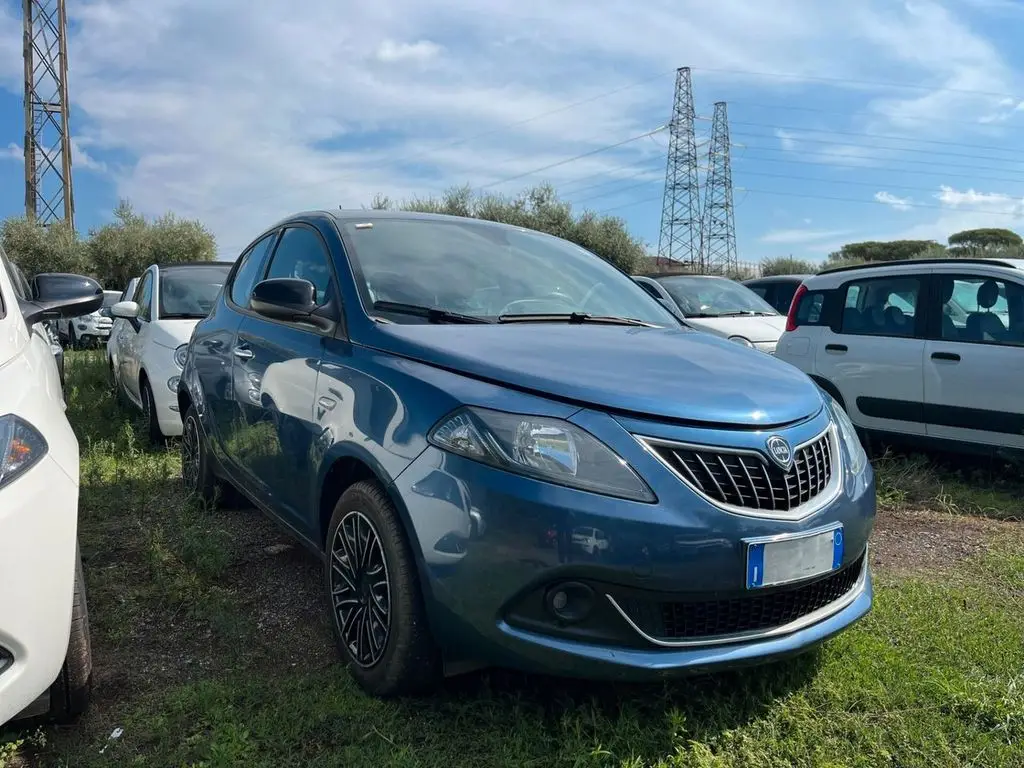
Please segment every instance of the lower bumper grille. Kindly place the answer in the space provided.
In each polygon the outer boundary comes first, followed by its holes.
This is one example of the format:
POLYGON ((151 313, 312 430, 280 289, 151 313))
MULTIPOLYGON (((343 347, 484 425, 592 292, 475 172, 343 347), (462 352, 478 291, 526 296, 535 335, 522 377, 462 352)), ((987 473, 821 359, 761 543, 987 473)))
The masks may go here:
POLYGON ((768 589, 739 596, 710 600, 659 602, 630 598, 619 602, 620 608, 641 632, 659 641, 697 641, 770 630, 796 621, 840 599, 856 586, 865 565, 865 555, 861 555, 855 562, 823 578, 801 585, 768 589))

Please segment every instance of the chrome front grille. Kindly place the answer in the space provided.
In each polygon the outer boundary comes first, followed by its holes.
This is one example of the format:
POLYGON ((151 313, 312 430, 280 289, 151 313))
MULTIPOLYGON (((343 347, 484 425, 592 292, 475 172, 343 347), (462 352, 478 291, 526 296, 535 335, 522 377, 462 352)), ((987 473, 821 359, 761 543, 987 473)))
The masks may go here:
POLYGON ((831 428, 809 442, 793 449, 793 465, 787 472, 759 451, 673 443, 649 438, 641 438, 649 449, 685 483, 711 501, 727 508, 756 511, 763 514, 788 513, 813 501, 830 488, 835 468, 833 434, 831 428))

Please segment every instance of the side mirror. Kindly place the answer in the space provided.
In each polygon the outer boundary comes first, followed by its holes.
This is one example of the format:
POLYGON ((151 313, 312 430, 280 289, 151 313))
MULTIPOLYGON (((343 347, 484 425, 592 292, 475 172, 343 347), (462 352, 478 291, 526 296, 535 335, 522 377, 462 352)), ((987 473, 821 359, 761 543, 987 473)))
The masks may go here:
POLYGON ((331 319, 315 313, 321 308, 316 302, 316 288, 310 281, 297 278, 273 278, 262 281, 255 286, 250 298, 250 306, 253 311, 269 319, 287 322, 306 322, 327 331, 333 323, 331 319))
POLYGON ((137 303, 133 301, 121 301, 114 304, 110 309, 112 317, 127 319, 136 319, 139 312, 139 307, 137 303))
POLYGON ((102 306, 103 298, 103 289, 97 281, 86 276, 64 273, 46 273, 35 276, 32 283, 32 299, 19 302, 22 314, 27 324, 32 325, 41 321, 76 317, 90 314, 102 306))

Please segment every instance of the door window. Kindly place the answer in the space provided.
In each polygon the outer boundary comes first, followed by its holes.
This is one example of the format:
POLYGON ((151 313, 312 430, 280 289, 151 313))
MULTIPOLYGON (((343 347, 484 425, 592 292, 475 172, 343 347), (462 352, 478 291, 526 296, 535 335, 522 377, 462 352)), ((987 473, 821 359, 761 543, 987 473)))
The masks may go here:
POLYGON ((146 321, 151 321, 153 286, 154 281, 152 272, 147 272, 144 277, 137 290, 135 300, 139 307, 137 318, 146 321))
POLYGON ((1024 346, 1024 286, 1010 281, 982 276, 957 276, 939 275, 937 297, 942 302, 940 336, 943 340, 1016 346, 1024 346))
POLYGON ((261 239, 240 257, 241 262, 232 280, 229 295, 232 303, 242 308, 247 308, 252 290, 261 272, 266 256, 276 237, 276 232, 261 239))
POLYGON ((846 294, 840 332, 846 334, 898 337, 913 337, 922 282, 919 277, 894 276, 853 281, 846 284, 846 294))
POLYGON ((316 289, 317 305, 323 305, 327 301, 331 278, 331 273, 328 255, 318 234, 308 227, 290 227, 285 229, 278 245, 274 252, 265 279, 286 278, 296 278, 308 280, 316 289))

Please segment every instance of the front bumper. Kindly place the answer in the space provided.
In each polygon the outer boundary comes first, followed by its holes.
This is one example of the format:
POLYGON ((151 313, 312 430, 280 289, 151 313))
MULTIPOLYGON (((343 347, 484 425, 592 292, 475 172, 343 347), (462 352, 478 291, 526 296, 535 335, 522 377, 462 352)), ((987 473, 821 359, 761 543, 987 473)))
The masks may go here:
POLYGON ((157 346, 147 360, 146 368, 156 406, 156 415, 162 434, 166 437, 176 437, 182 435, 182 422, 177 399, 177 384, 182 371, 173 363, 173 350, 157 346))
MULTIPOLYGON (((865 552, 875 513, 874 479, 870 467, 856 477, 848 472, 848 456, 841 460, 842 492, 831 502, 798 521, 751 517, 723 512, 695 494, 634 440, 622 441, 623 426, 634 434, 652 431, 651 425, 620 425, 607 417, 579 414, 572 419, 614 447, 646 479, 659 499, 655 504, 629 502, 532 480, 429 448, 396 480, 393 491, 414 532, 434 632, 451 661, 477 661, 550 674, 594 678, 641 680, 768 661, 809 649, 856 621, 870 609, 873 591, 865 552), (797 585, 747 591, 743 539, 819 529, 842 522, 847 546, 840 571, 797 585), (562 621, 549 607, 553 588, 570 583, 582 589, 591 607, 583 620, 562 621), (682 623, 706 627, 695 635, 665 627, 666 610, 677 611, 682 623), (471 528, 471 510, 485 523, 482 536, 471 528), (458 485, 462 493, 445 491, 458 485)), ((805 426, 808 435, 823 428, 821 419, 805 426)))
POLYGON ((66 655, 70 631, 76 564, 78 485, 47 455, 40 463, 0 491, 0 652, 0 725, 11 719, 45 692, 58 676, 66 655))

